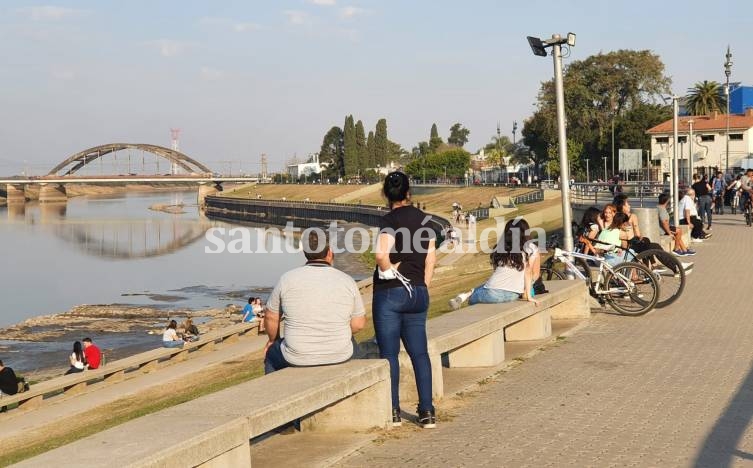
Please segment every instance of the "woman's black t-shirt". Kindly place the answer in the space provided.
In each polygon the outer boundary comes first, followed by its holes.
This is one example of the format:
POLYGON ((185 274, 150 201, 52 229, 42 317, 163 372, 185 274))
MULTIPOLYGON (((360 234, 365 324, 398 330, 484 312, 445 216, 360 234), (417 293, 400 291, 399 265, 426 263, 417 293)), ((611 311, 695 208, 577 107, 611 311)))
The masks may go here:
MULTIPOLYGON (((390 254, 390 260, 392 264, 400 263, 397 271, 410 280, 411 286, 425 286, 425 262, 430 240, 436 239, 436 233, 425 222, 431 216, 412 206, 403 206, 392 210, 382 217, 380 224, 380 233, 387 233, 395 237, 395 243, 390 254)), ((374 291, 397 287, 404 287, 398 279, 388 280, 382 280, 378 278, 377 267, 373 274, 374 291)))

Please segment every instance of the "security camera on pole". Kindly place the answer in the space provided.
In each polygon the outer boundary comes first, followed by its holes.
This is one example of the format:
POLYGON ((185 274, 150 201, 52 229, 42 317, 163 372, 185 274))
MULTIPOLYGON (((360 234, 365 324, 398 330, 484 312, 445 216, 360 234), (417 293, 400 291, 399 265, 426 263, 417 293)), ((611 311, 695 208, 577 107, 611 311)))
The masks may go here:
POLYGON ((546 47, 552 47, 552 52, 554 68, 556 102, 557 112, 560 172, 560 184, 564 232, 564 248, 569 251, 573 251, 574 245, 571 226, 572 220, 569 196, 569 182, 570 178, 567 151, 567 147, 565 121, 562 64, 562 44, 574 48, 576 36, 574 33, 568 33, 564 39, 556 33, 549 40, 543 41, 539 38, 528 36, 527 39, 534 55, 547 57, 546 47))

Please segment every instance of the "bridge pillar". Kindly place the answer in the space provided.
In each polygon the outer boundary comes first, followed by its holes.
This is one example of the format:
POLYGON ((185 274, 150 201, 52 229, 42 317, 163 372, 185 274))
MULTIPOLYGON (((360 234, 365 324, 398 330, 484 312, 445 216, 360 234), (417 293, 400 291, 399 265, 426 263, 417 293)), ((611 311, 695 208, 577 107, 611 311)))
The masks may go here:
POLYGON ((6 197, 8 204, 15 203, 23 203, 26 201, 25 188, 25 184, 6 184, 6 197))
POLYGON ((198 193, 197 202, 200 208, 204 206, 206 196, 215 195, 218 191, 217 187, 214 184, 200 183, 198 187, 198 193))
POLYGON ((39 203, 55 203, 66 202, 68 197, 66 191, 64 184, 41 184, 39 195, 39 203))

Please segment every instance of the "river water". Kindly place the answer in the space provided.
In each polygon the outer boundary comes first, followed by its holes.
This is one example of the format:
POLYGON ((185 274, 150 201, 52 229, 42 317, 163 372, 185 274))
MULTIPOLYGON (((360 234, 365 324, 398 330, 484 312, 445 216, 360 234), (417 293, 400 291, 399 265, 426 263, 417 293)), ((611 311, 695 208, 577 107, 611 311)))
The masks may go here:
MULTIPOLYGON (((41 205, 35 202, 0 206, 0 253, 3 261, 0 276, 0 328, 37 316, 63 312, 79 304, 123 304, 146 305, 169 309, 197 309, 223 307, 229 304, 243 305, 249 295, 266 297, 282 273, 302 264, 305 258, 298 252, 264 253, 205 253, 205 248, 216 249, 205 237, 206 230, 212 227, 236 227, 225 223, 207 219, 197 209, 195 191, 137 193, 72 198, 64 205, 41 205), (148 209, 156 204, 175 204, 183 202, 183 214, 173 214, 148 209)), ((366 268, 353 258, 337 259, 337 266, 359 279, 367 275, 366 268)), ((257 246, 258 231, 251 229, 251 246, 257 246)))

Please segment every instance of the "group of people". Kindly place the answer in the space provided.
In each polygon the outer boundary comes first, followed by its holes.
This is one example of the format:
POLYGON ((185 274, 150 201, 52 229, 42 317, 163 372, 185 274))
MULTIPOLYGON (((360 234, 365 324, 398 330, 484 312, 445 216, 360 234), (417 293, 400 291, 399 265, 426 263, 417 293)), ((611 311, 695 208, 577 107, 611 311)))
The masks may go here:
POLYGON ((91 370, 98 369, 102 363, 102 353, 99 347, 93 343, 92 339, 87 337, 80 341, 74 341, 72 353, 69 356, 69 368, 65 375, 83 372, 86 370, 91 370))
MULTIPOLYGON (((423 222, 425 214, 411 203, 409 178, 401 172, 393 172, 385 178, 382 190, 391 210, 383 217, 376 243, 372 307, 376 340, 380 357, 389 361, 391 381, 392 421, 396 426, 402 423, 399 393, 399 369, 398 356, 402 342, 412 362, 419 398, 417 410, 419 424, 424 428, 436 427, 436 417, 432 399, 432 374, 428 351, 426 325, 429 300, 428 287, 432 281, 435 262, 436 237, 424 235, 423 222)), ((327 235, 323 232, 312 231, 304 250, 307 264, 283 274, 270 295, 263 318, 269 340, 265 349, 265 373, 271 373, 287 367, 318 366, 342 363, 352 358, 356 350, 354 335, 366 326, 366 314, 360 292, 354 280, 346 274, 334 268, 334 253, 329 247, 327 235), (285 320, 284 339, 279 336, 281 318, 285 320)))
POLYGON ((163 333, 162 342, 163 347, 168 348, 182 348, 187 342, 198 341, 200 333, 197 326, 193 322, 192 318, 187 318, 179 327, 176 320, 170 320, 163 333))

